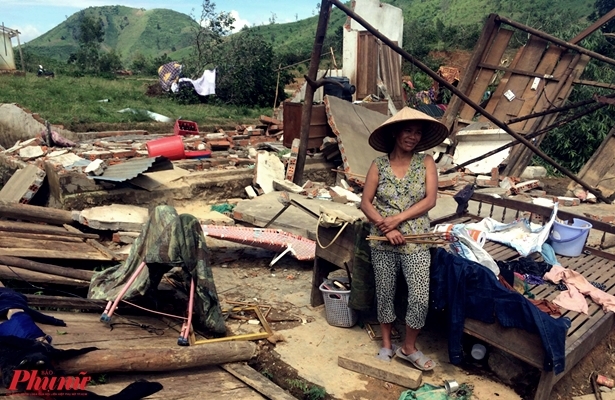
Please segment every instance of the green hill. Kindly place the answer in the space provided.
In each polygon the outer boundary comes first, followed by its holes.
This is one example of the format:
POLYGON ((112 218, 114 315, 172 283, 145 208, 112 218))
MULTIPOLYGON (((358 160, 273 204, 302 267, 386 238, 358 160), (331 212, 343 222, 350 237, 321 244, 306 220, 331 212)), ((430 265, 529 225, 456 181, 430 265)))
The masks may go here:
POLYGON ((90 7, 74 14, 59 25, 48 32, 26 44, 25 48, 38 55, 64 61, 68 59, 71 53, 77 52, 79 46, 77 40, 80 19, 85 15, 102 19, 105 35, 103 45, 104 50, 114 49, 123 60, 129 60, 136 54, 142 54, 149 57, 154 57, 166 54, 173 58, 175 52, 191 46, 193 36, 191 29, 198 25, 187 15, 167 9, 146 10, 119 6, 106 6, 102 7, 90 7))
MULTIPOLYGON (((565 29, 573 22, 584 21, 594 9, 594 0, 385 0, 385 2, 401 8, 404 13, 405 33, 404 44, 416 54, 422 54, 416 46, 422 46, 421 51, 450 49, 452 47, 469 49, 473 47, 487 15, 491 13, 496 13, 548 32, 557 29, 565 29)), ((103 20, 105 32, 103 48, 115 50, 125 62, 130 60, 137 54, 155 58, 166 53, 171 59, 184 60, 190 55, 193 35, 192 30, 198 24, 187 15, 166 9, 143 10, 121 6, 89 7, 74 14, 53 29, 25 45, 31 53, 65 62, 78 48, 77 36, 80 18, 85 14, 103 20)), ((318 16, 313 16, 291 23, 262 25, 249 28, 256 31, 271 43, 282 64, 291 64, 310 57, 318 16)), ((334 8, 329 25, 325 49, 334 48, 337 57, 341 57, 343 28, 346 16, 341 10, 334 8)))

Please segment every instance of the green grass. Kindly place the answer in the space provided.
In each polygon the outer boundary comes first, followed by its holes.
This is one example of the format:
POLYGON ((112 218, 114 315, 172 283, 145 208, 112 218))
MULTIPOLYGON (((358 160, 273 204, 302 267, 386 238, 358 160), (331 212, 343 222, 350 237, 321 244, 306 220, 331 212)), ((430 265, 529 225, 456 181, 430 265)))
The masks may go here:
POLYGON ((16 103, 36 113, 53 124, 62 124, 68 129, 85 124, 105 123, 110 124, 127 124, 151 121, 142 115, 129 113, 117 113, 123 108, 143 109, 158 113, 173 119, 180 118, 195 121, 201 126, 233 126, 238 123, 254 124, 261 114, 271 115, 271 109, 251 108, 214 105, 206 104, 182 105, 167 97, 149 97, 145 95, 148 85, 156 83, 156 80, 121 79, 111 80, 95 77, 78 78, 59 76, 54 79, 43 79, 30 74, 24 78, 4 75, 0 75, 0 103, 16 103), (109 102, 97 102, 103 99, 109 99, 109 102))

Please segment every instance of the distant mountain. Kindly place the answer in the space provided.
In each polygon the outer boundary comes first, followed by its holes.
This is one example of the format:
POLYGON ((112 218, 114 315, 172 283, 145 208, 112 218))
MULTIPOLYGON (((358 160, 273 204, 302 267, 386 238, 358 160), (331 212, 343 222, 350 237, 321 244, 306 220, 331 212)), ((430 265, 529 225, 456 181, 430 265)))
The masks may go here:
POLYGON ((102 19, 104 26, 105 36, 102 45, 103 49, 115 49, 123 60, 129 60, 136 54, 140 53, 146 56, 154 57, 166 54, 173 58, 178 54, 187 54, 186 49, 191 46, 193 34, 190 29, 199 25, 187 15, 167 9, 158 9, 148 10, 119 6, 105 6, 103 7, 90 7, 72 15, 56 27, 37 38, 27 43, 25 47, 34 53, 43 56, 62 61, 66 61, 70 55, 78 50, 79 45, 77 40, 80 20, 85 15, 102 19))
MULTIPOLYGON (((160 56, 165 53, 174 60, 184 60, 191 54, 193 29, 198 24, 187 15, 166 9, 145 10, 119 6, 99 7, 91 7, 74 14, 50 31, 24 45, 35 54, 63 61, 78 49, 77 36, 80 18, 85 14, 102 19, 105 30, 104 48, 117 50, 123 61, 129 61, 138 53, 152 57, 160 56)), ((421 38, 420 32, 413 31, 414 27, 429 26, 437 31, 446 27, 459 27, 458 32, 473 30, 479 33, 487 14, 496 13, 540 29, 546 27, 534 25, 534 21, 554 20, 563 16, 583 20, 593 12, 595 0, 400 0, 382 0, 402 9, 404 14, 404 22, 408 28, 404 42, 411 45, 413 37, 421 38)), ((312 49, 318 16, 308 18, 289 23, 276 23, 251 27, 271 43, 276 54, 283 55, 281 62, 290 64, 309 57, 312 49)), ((346 14, 334 7, 329 23, 325 48, 333 47, 338 57, 340 56, 343 30, 346 14)), ((446 45, 429 43, 430 47, 437 46, 460 45, 453 36, 446 45)), ((465 42, 466 47, 472 48, 474 44, 465 42)))

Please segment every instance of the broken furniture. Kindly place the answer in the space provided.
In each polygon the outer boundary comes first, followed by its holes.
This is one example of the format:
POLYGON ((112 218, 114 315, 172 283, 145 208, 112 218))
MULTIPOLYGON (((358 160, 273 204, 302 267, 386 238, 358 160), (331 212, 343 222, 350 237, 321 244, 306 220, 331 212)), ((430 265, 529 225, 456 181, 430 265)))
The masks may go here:
MULTIPOLYGON (((572 324, 568 331, 565 346, 565 369, 563 373, 556 375, 551 371, 543 372, 544 353, 540 336, 519 329, 505 328, 498 324, 488 324, 471 319, 465 319, 464 332, 504 351, 542 371, 543 370, 534 400, 544 400, 548 399, 553 386, 602 340, 610 333, 615 325, 615 314, 611 312, 605 313, 597 303, 590 302, 588 315, 570 311, 563 310, 563 316, 570 318, 572 324)), ((470 201, 470 210, 476 210, 459 217, 455 214, 432 221, 433 226, 444 223, 453 224, 463 224, 478 221, 487 216, 497 218, 493 213, 497 211, 502 220, 507 216, 519 217, 523 213, 529 213, 532 222, 547 221, 552 212, 552 208, 474 193, 470 201)), ((322 297, 315 289, 330 272, 336 269, 347 269, 352 273, 355 235, 359 235, 356 224, 347 228, 333 245, 326 249, 317 248, 313 277, 311 304, 314 306, 322 304, 322 297)), ((563 267, 579 272, 586 278, 606 285, 606 292, 615 296, 615 280, 612 275, 615 270, 615 256, 586 246, 582 255, 578 257, 567 257, 559 256, 558 260, 563 267)), ((495 260, 510 261, 517 259, 520 255, 512 248, 489 240, 484 247, 495 260)), ((560 210, 557 215, 562 219, 581 218, 593 224, 593 230, 602 233, 602 243, 607 236, 615 235, 615 226, 560 210)), ((531 291, 540 299, 553 300, 559 293, 553 285, 530 286, 531 291)), ((319 232, 323 237, 332 238, 335 234, 335 229, 323 230, 319 232)))
MULTIPOLYGON (((595 302, 590 302, 588 315, 570 311, 562 310, 564 317, 570 318, 572 324, 568 331, 565 346, 565 371, 558 375, 543 370, 544 352, 541 340, 539 336, 520 329, 504 328, 497 323, 489 324, 466 318, 464 329, 466 333, 486 342, 543 371, 534 400, 548 400, 552 387, 602 340, 610 333, 615 325, 615 315, 611 312, 605 313, 595 302)), ((454 215, 436 220, 433 224, 444 222, 454 224, 474 222, 485 217, 484 212, 488 210, 489 216, 495 218, 494 211, 497 207, 501 212, 501 220, 512 213, 517 217, 524 213, 530 213, 530 219, 537 218, 534 222, 547 221, 552 212, 552 208, 506 199, 499 199, 485 194, 474 194, 470 201, 470 210, 477 208, 478 212, 466 214, 460 218, 454 215)), ((558 261, 564 267, 578 272, 587 278, 606 285, 606 293, 615 294, 615 282, 612 277, 615 269, 615 256, 586 246, 583 254, 578 257, 558 257, 558 261)), ((519 257, 517 251, 504 245, 489 241, 484 247, 495 260, 511 261, 519 257)), ((553 300, 559 293, 553 285, 534 285, 529 288, 537 299, 553 300)), ((615 234, 615 226, 595 220, 588 220, 593 226, 594 231, 601 231, 603 242, 607 234, 615 234)), ((588 219, 559 209, 558 216, 564 219, 579 218, 588 219)))

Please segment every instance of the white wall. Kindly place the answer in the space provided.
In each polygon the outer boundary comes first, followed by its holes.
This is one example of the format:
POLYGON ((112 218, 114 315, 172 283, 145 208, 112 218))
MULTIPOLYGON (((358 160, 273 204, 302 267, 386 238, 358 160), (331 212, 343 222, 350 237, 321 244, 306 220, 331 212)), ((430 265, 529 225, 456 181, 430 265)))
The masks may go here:
MULTIPOLYGON (((356 0, 354 11, 367 22, 392 41, 396 41, 400 47, 403 46, 403 13, 401 9, 388 4, 382 3, 378 0, 356 0)), ((366 31, 366 29, 352 19, 350 25, 350 30, 344 28, 343 37, 343 74, 350 79, 351 84, 356 84, 355 80, 357 57, 358 31, 366 31)))
POLYGON ((16 68, 14 58, 12 43, 8 33, 4 32, 0 32, 0 70, 15 70, 16 68))

